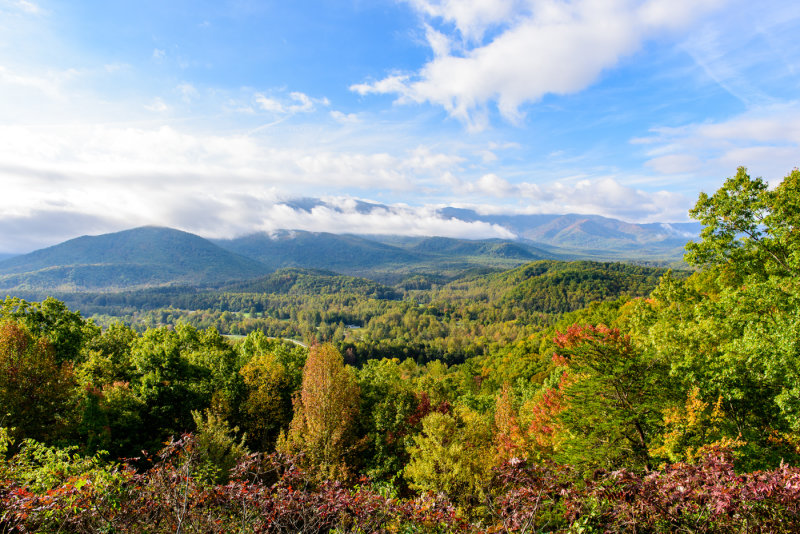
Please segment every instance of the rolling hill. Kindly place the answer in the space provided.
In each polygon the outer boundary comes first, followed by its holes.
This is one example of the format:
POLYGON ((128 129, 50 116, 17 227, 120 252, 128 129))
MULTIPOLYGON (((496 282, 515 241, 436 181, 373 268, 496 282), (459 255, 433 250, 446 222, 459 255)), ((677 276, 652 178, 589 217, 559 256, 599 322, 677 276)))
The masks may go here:
POLYGON ((172 229, 155 227, 143 227, 99 236, 85 236, 27 254, 0 261, 0 288, 6 289, 71 291, 106 289, 123 289, 174 284, 197 285, 212 285, 234 280, 250 279, 267 274, 271 269, 257 261, 228 251, 196 235, 172 229))
MULTIPOLYGON (((536 261, 502 272, 465 277, 443 286, 443 292, 455 299, 474 298, 494 304, 505 310, 512 310, 516 308, 544 313, 562 313, 579 309, 592 302, 617 299, 620 295, 637 296, 647 296, 658 283, 667 269, 626 264, 585 261, 566 262, 560 261, 536 261)), ((688 275, 688 271, 679 271, 674 274, 679 278, 688 275)))
POLYGON ((283 268, 265 277, 247 281, 232 283, 220 288, 224 291, 236 293, 246 293, 318 295, 343 293, 351 295, 359 295, 365 298, 388 299, 399 298, 399 293, 392 288, 367 279, 342 275, 329 271, 311 269, 283 268))
POLYGON ((410 247, 412 251, 428 254, 452 256, 481 256, 495 258, 517 259, 523 261, 531 261, 546 258, 552 258, 553 255, 542 250, 519 243, 499 240, 482 240, 478 241, 440 237, 426 238, 410 247))
POLYGON ((230 251, 256 260, 273 269, 285 267, 296 267, 344 272, 359 271, 387 265, 418 263, 421 259, 418 255, 400 248, 352 235, 343 235, 321 232, 311 232, 295 230, 283 230, 272 234, 258 233, 232 239, 213 241, 218 245, 230 251))
POLYGON ((477 267, 505 269, 538 259, 552 259, 558 256, 521 243, 499 240, 469 240, 440 237, 418 238, 403 238, 345 235, 294 230, 277 232, 272 234, 260 233, 227 240, 215 240, 216 244, 231 251, 257 260, 274 269, 289 267, 326 270, 376 280, 384 283, 395 284, 410 276, 423 275, 440 275, 451 278, 477 267))

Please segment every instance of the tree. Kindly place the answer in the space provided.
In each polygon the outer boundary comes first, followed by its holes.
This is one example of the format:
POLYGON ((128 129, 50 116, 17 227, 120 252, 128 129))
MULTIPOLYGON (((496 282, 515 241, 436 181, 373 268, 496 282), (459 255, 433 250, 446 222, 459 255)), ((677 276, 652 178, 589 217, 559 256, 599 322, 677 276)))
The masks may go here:
POLYGON ((238 427, 231 428, 223 418, 207 409, 203 412, 193 411, 192 416, 196 426, 195 442, 201 466, 202 477, 217 483, 224 483, 228 481, 231 471, 249 452, 244 444, 244 436, 237 441, 236 435, 239 430, 238 427))
POLYGON ((192 385, 194 390, 202 399, 208 399, 213 411, 222 417, 231 418, 234 414, 244 395, 244 387, 242 379, 238 372, 237 355, 230 343, 214 327, 198 330, 186 324, 182 323, 176 326, 176 331, 180 337, 182 344, 181 354, 191 365, 200 370, 198 382, 192 385))
POLYGON ((267 352, 253 357, 240 371, 248 393, 241 407, 243 425, 248 434, 248 441, 256 449, 262 451, 270 450, 274 446, 280 432, 285 429, 291 420, 291 393, 289 389, 290 381, 286 370, 280 363, 274 354, 267 352))
POLYGON ((726 180, 723 186, 712 196, 702 193, 690 215, 704 225, 701 235, 701 241, 687 245, 686 259, 690 264, 700 266, 715 266, 726 265, 738 273, 778 274, 796 276, 800 274, 800 170, 794 168, 773 191, 762 178, 751 178, 744 167, 739 167, 735 176, 726 180))
POLYGON ((740 462, 750 468, 762 468, 777 465, 783 459, 797 457, 800 440, 800 265, 800 171, 794 170, 772 189, 760 178, 751 178, 743 167, 713 195, 701 194, 691 214, 704 225, 699 242, 688 244, 686 262, 704 269, 683 283, 666 276, 648 302, 637 303, 639 314, 633 321, 637 342, 642 349, 669 362, 684 397, 696 386, 701 399, 720 399, 724 420, 718 422, 720 439, 747 442, 739 451, 740 462))
POLYGON ((166 328, 150 329, 133 344, 131 355, 135 378, 131 383, 131 391, 145 409, 141 419, 146 428, 150 429, 151 442, 144 444, 152 450, 167 437, 189 430, 194 426, 191 411, 201 409, 208 406, 210 402, 210 391, 206 385, 211 377, 211 371, 191 362, 186 354, 194 347, 196 334, 195 328, 184 326, 173 331, 166 328))
POLYGON ((100 330, 93 322, 84 320, 79 312, 70 311, 63 302, 50 297, 41 302, 30 302, 17 298, 7 297, 3 303, 0 313, 0 318, 12 318, 26 327, 31 334, 37 337, 46 337, 52 347, 55 362, 60 364, 66 361, 78 361, 82 359, 82 350, 87 341, 100 334, 100 330))
POLYGON ((300 451, 304 453, 320 479, 337 479, 346 478, 349 472, 344 457, 351 451, 354 439, 353 432, 356 419, 359 412, 359 390, 353 369, 345 366, 341 355, 330 343, 312 347, 303 370, 302 388, 295 398, 295 410, 287 438, 279 448, 300 451))
POLYGON ((575 379, 564 391, 565 409, 558 415, 574 437, 565 446, 565 459, 569 463, 608 468, 615 468, 625 464, 636 467, 652 467, 650 446, 659 429, 662 411, 670 394, 667 366, 660 359, 651 357, 632 346, 629 337, 622 334, 619 329, 613 329, 601 324, 597 326, 573 326, 555 338, 559 356, 565 358, 575 379))
POLYGON ((76 371, 83 384, 99 387, 119 381, 128 381, 132 378, 131 347, 138 336, 134 330, 120 322, 114 322, 100 335, 89 340, 84 348, 84 360, 76 371))
POLYGON ((406 447, 410 443, 414 420, 413 416, 419 404, 416 396, 408 380, 404 380, 401 364, 396 360, 372 360, 365 363, 358 373, 362 402, 360 422, 360 429, 366 437, 366 448, 363 469, 373 479, 399 482, 403 468, 408 458, 406 447))
POLYGON ((455 414, 432 412, 422 420, 422 432, 413 437, 413 444, 410 448, 410 460, 405 469, 405 475, 410 482, 410 487, 424 492, 443 493, 466 508, 482 503, 485 498, 495 460, 493 449, 490 418, 460 406, 455 414))
POLYGON ((506 383, 497 397, 495 405, 495 442, 497 462, 499 464, 517 456, 524 446, 524 439, 512 403, 512 390, 508 383, 506 383))
POLYGON ((660 438, 661 444, 654 449, 654 453, 673 463, 681 462, 696 463, 715 450, 732 450, 743 445, 742 441, 724 437, 721 432, 721 423, 726 419, 722 407, 721 395, 713 405, 703 401, 699 396, 699 388, 694 386, 688 395, 685 405, 681 407, 670 407, 664 411, 664 423, 665 429, 660 438))
POLYGON ((0 418, 2 426, 14 428, 12 436, 18 440, 28 438, 50 442, 64 431, 74 415, 73 395, 75 384, 72 368, 69 364, 59 365, 56 361, 54 349, 47 339, 34 337, 26 327, 15 321, 6 319, 0 322, 0 418))
POLYGON ((303 370, 307 357, 308 349, 291 342, 279 339, 269 338, 260 331, 251 332, 236 348, 240 360, 243 364, 239 372, 244 385, 243 400, 240 407, 239 424, 247 433, 248 443, 254 450, 267 451, 273 448, 280 432, 287 429, 293 417, 292 396, 301 387, 303 370))

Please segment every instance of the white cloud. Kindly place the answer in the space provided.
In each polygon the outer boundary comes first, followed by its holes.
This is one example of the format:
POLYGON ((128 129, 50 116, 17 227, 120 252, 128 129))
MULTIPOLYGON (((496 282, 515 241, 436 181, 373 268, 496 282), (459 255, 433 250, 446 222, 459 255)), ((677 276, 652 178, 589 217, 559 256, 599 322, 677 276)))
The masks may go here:
POLYGON ((160 61, 166 57, 166 51, 162 49, 154 48, 152 52, 152 58, 157 61, 160 61))
POLYGON ((779 180, 800 163, 800 102, 781 105, 755 108, 726 120, 714 122, 693 123, 678 127, 653 128, 651 136, 631 140, 635 144, 646 146, 647 166, 663 174, 689 173, 716 177, 715 184, 720 183, 723 177, 733 174, 739 165, 747 166, 753 174, 762 175, 769 180, 779 180))
POLYGON ((37 4, 28 0, 4 0, 0 3, 0 7, 5 6, 9 7, 9 8, 33 15, 40 15, 46 12, 37 4))
MULTIPOLYGON (((87 231, 95 231, 99 220, 109 228, 147 224, 160 224, 209 233, 239 233, 261 228, 264 220, 261 205, 275 204, 276 190, 287 196, 304 196, 359 190, 375 193, 382 191, 414 191, 422 182, 437 183, 442 173, 459 165, 460 158, 421 147, 391 153, 319 148, 315 143, 298 144, 290 142, 279 145, 275 138, 239 134, 215 135, 192 133, 165 126, 155 128, 108 125, 68 125, 60 126, 0 125, 0 179, 4 193, 0 199, 0 222, 39 213, 51 218, 68 213, 84 215, 87 231)), ((398 232, 422 232, 422 228, 433 228, 432 218, 400 224, 403 217, 392 212, 379 222, 348 216, 346 224, 362 224, 385 230, 396 223, 398 232)), ((318 230, 342 227, 328 221, 324 211, 302 224, 318 230)))
POLYGON ((424 146, 420 146, 412 150, 405 164, 410 169, 416 171, 444 171, 455 167, 460 163, 464 162, 464 158, 454 155, 442 153, 435 153, 429 148, 424 146))
POLYGON ((483 150, 478 152, 478 154, 481 158, 484 163, 492 163, 498 160, 498 156, 494 152, 490 150, 483 150))
POLYGON ((163 99, 159 97, 152 99, 151 103, 144 105, 145 109, 159 113, 163 113, 169 110, 169 106, 165 103, 163 99))
POLYGON ((467 40, 479 40, 483 38, 485 32, 492 27, 506 23, 513 13, 515 7, 522 3, 515 0, 407 0, 415 9, 429 17, 442 19, 446 22, 455 25, 459 33, 467 40))
POLYGON ((326 205, 317 206, 307 211, 293 208, 285 204, 276 204, 264 207, 259 229, 265 231, 280 229, 293 229, 339 233, 351 233, 381 235, 392 234, 423 236, 435 235, 460 238, 503 238, 510 239, 515 237, 513 233, 498 225, 481 222, 467 222, 455 219, 442 218, 433 207, 381 206, 368 211, 358 210, 352 205, 347 207, 347 202, 340 201, 336 208, 326 205))
POLYGON ((63 86, 68 82, 75 79, 79 74, 77 70, 73 69, 59 70, 60 71, 50 70, 43 73, 31 74, 18 72, 10 69, 0 64, 0 88, 4 85, 9 86, 27 89, 33 89, 50 98, 58 100, 65 98, 63 94, 63 86))
POLYGON ((287 108, 289 112, 308 112, 314 110, 314 105, 311 99, 305 94, 301 92, 290 92, 290 97, 294 103, 287 108))
POLYGON ((352 85, 351 90, 363 95, 371 93, 397 94, 399 102, 427 102, 443 106, 450 115, 459 119, 475 130, 486 127, 489 102, 493 102, 505 118, 515 123, 521 119, 520 106, 527 102, 536 102, 548 93, 559 94, 575 93, 591 85, 605 69, 612 68, 624 57, 636 52, 645 41, 665 31, 683 28, 707 11, 721 4, 721 0, 614 0, 528 0, 491 2, 487 0, 410 0, 419 13, 456 25, 458 35, 451 33, 447 44, 443 31, 428 30, 429 43, 436 56, 415 74, 395 73, 381 80, 352 85), (486 42, 482 40, 484 33, 494 27, 498 28, 498 34, 486 42), (475 43, 456 47, 459 36, 475 43))
MULTIPOLYGON (((613 178, 558 182, 554 184, 513 183, 499 173, 485 173, 472 181, 457 177, 472 170, 471 161, 456 153, 423 145, 391 153, 384 151, 357 151, 323 147, 311 140, 304 145, 289 140, 279 144, 276 137, 237 134, 215 135, 197 133, 166 126, 152 128, 108 125, 23 126, 17 125, 0 126, 0 179, 4 193, 0 200, 0 231, 23 221, 64 221, 46 243, 47 233, 29 235, 30 248, 49 244, 80 233, 95 233, 146 224, 171 226, 215 237, 282 228, 294 228, 318 231, 474 237, 513 237, 500 227, 440 219, 432 206, 410 207, 392 203, 387 207, 364 211, 348 195, 357 190, 371 196, 406 194, 417 199, 422 190, 429 194, 426 203, 494 198, 534 213, 595 213, 637 220, 681 220, 688 203, 684 197, 661 191, 652 194, 623 185, 613 178), (281 204, 281 198, 332 194, 326 205, 303 211, 281 204)), ((14 244, 18 252, 24 237, 0 240, 0 248, 14 244)))
MULTIPOLYGON (((514 199, 518 201, 516 209, 526 213, 568 213, 595 214, 635 221, 685 221, 689 201, 684 195, 663 190, 650 192, 625 185, 615 178, 608 176, 577 180, 561 180, 546 184, 528 182, 512 183, 490 172, 474 182, 458 180, 451 176, 445 180, 454 191, 463 195, 514 199)), ((508 212, 514 210, 507 206, 498 209, 508 212)))
POLYGON ((289 93, 289 98, 281 100, 277 98, 267 96, 262 93, 256 93, 254 96, 255 101, 262 110, 277 114, 286 114, 307 113, 315 111, 317 105, 329 106, 331 102, 326 98, 312 98, 301 92, 296 91, 289 93))
POLYGON ((333 110, 329 112, 331 117, 338 122, 345 123, 356 123, 360 121, 358 115, 354 113, 345 113, 337 110, 333 110))
POLYGON ((180 94, 183 101, 189 103, 198 96, 198 92, 194 85, 190 83, 180 83, 176 88, 180 94))
POLYGON ((103 69, 110 74, 116 73, 131 68, 127 63, 116 62, 114 63, 110 63, 103 65, 103 69))
POLYGON ((278 100, 266 97, 262 94, 257 94, 255 97, 256 102, 258 103, 262 110, 271 112, 282 113, 284 112, 284 107, 278 100))
POLYGON ((697 156, 686 154, 671 154, 667 155, 654 157, 646 162, 645 166, 663 174, 679 174, 688 173, 700 170, 702 167, 702 162, 697 156))
POLYGON ((410 76, 396 74, 375 82, 370 83, 354 84, 349 88, 363 96, 372 93, 402 93, 406 90, 406 85, 410 79, 410 76))
POLYGON ((476 183, 470 185, 472 185, 475 191, 483 193, 487 195, 498 197, 508 197, 514 195, 519 189, 506 180, 501 178, 493 173, 483 175, 476 183))

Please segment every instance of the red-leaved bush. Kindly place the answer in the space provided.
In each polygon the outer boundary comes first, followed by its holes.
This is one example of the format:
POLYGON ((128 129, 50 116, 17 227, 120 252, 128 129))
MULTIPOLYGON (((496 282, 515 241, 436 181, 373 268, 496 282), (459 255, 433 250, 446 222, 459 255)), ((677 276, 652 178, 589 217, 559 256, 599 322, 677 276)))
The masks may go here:
POLYGON ((70 477, 58 487, 35 493, 13 480, 0 480, 0 532, 75 532, 197 533, 250 532, 256 533, 387 532, 459 532, 465 530, 465 524, 457 518, 455 509, 445 498, 429 496, 403 501, 386 497, 371 488, 368 480, 362 479, 357 486, 349 488, 338 482, 311 483, 314 478, 301 471, 297 458, 278 454, 249 456, 234 469, 231 480, 225 485, 205 482, 202 465, 198 460, 193 436, 188 434, 171 443, 154 459, 137 459, 138 464, 153 462, 152 467, 138 472, 128 465, 108 469, 103 491, 98 491, 87 477, 70 477))
MULTIPOLYGON (((586 489, 587 501, 597 505, 598 522, 608 531, 721 533, 782 532, 800 532, 800 469, 782 466, 772 471, 761 471, 738 475, 734 472, 732 457, 729 452, 717 450, 711 453, 698 465, 674 464, 663 471, 642 475, 624 471, 611 472, 598 476, 586 489)), ((571 519, 576 520, 586 513, 586 506, 573 508, 571 519)))
POLYGON ((482 520, 468 525, 445 496, 427 495, 405 500, 384 496, 364 478, 351 488, 339 482, 316 483, 301 468, 298 458, 282 455, 250 455, 233 470, 229 483, 215 484, 205 477, 193 436, 187 435, 169 443, 157 458, 136 460, 138 465, 152 465, 137 471, 131 465, 112 466, 67 476, 47 489, 14 478, 22 472, 11 458, 0 471, 0 533, 56 532, 217 533, 230 532, 277 533, 482 532, 695 532, 699 533, 800 532, 800 469, 783 466, 773 471, 735 474, 730 453, 716 450, 697 465, 675 464, 659 472, 640 474, 628 471, 598 472, 589 481, 578 478, 572 468, 553 464, 535 464, 513 457, 495 472, 482 520))

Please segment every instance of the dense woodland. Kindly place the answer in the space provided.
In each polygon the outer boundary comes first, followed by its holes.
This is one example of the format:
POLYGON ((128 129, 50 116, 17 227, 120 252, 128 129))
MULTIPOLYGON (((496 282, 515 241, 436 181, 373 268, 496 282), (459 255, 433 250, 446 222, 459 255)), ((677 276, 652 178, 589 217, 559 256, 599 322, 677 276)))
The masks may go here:
POLYGON ((705 226, 699 241, 686 247, 691 274, 618 264, 541 261, 503 272, 475 273, 448 282, 421 277, 393 287, 319 271, 283 270, 267 278, 214 291, 175 288, 71 296, 70 307, 52 297, 34 303, 10 296, 3 304, 0 323, 0 532, 797 532, 800 528, 800 173, 795 169, 774 190, 742 169, 712 196, 701 195, 691 215, 705 226))

